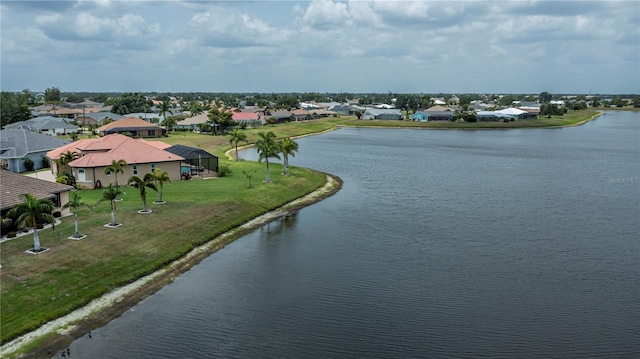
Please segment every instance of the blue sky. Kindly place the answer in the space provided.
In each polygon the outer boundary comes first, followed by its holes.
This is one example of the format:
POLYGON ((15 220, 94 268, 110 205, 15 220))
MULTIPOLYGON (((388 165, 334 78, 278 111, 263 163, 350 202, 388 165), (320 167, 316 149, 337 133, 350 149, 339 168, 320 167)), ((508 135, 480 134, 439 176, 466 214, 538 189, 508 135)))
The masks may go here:
POLYGON ((377 92, 411 93, 569 93, 640 94, 640 1, 368 1, 364 0, 262 1, 155 1, 135 0, 61 1, 1 0, 0 5, 0 86, 3 91, 40 90, 57 86, 61 91, 120 92, 140 91, 173 92, 377 92))

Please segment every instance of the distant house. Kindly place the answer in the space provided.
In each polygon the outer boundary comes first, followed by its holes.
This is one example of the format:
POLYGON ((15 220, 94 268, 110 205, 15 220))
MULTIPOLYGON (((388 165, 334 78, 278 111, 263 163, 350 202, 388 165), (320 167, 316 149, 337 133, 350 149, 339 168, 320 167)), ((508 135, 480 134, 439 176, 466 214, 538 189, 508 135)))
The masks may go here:
POLYGON ((5 163, 8 170, 12 172, 21 173, 26 171, 24 164, 24 158, 30 158, 34 163, 34 169, 39 169, 43 168, 43 158, 46 156, 47 152, 65 145, 66 142, 57 138, 20 128, 16 129, 5 129, 0 131, 0 159, 5 163))
MULTIPOLYGON (((47 156, 52 162, 61 157, 62 154, 71 151, 78 154, 78 159, 71 161, 69 165, 79 187, 90 188, 99 188, 115 183, 115 176, 110 173, 105 175, 105 170, 113 161, 124 160, 129 164, 124 168, 124 173, 118 175, 118 181, 120 185, 125 184, 128 178, 134 175, 141 177, 157 168, 167 171, 171 180, 179 180, 181 176, 181 163, 186 159, 163 149, 171 146, 159 141, 148 141, 141 139, 134 139, 130 137, 118 134, 111 134, 104 137, 80 140, 48 152, 47 156)), ((56 166, 52 166, 52 173, 57 174, 61 169, 56 166)))
POLYGON ((195 116, 189 117, 177 122, 175 126, 174 125, 174 130, 188 130, 196 132, 200 132, 199 125, 205 124, 209 121, 208 116, 208 110, 202 113, 195 116))
POLYGON ((315 109, 307 111, 312 115, 312 118, 316 118, 314 119, 328 117, 336 115, 336 112, 324 109, 315 109))
POLYGON ((264 124, 264 118, 259 115, 261 114, 257 113, 234 112, 233 111, 232 118, 232 119, 238 123, 243 123, 249 126, 257 122, 257 123, 264 124))
POLYGON ((415 121, 423 122, 436 121, 453 121, 455 115, 453 111, 443 111, 425 110, 423 111, 418 111, 410 116, 410 120, 415 121))
POLYGON ((111 134, 123 134, 127 133, 134 137, 163 137, 166 133, 166 129, 135 117, 125 117, 125 118, 109 123, 98 128, 98 133, 103 136, 111 134))
POLYGON ((293 113, 291 111, 285 110, 275 110, 273 111, 265 111, 267 112, 265 115, 265 119, 274 118, 277 120, 277 123, 283 123, 291 121, 293 113))
POLYGON ((28 193, 34 196, 38 199, 51 199, 58 211, 65 212, 61 209, 68 201, 69 197, 69 193, 74 187, 58 183, 43 180, 22 175, 7 171, 0 171, 0 187, 3 189, 0 192, 0 213, 4 219, 6 214, 15 206, 23 202, 19 195, 28 193))
POLYGON ((7 129, 24 129, 37 132, 43 134, 52 136, 59 135, 64 135, 77 132, 80 128, 80 127, 67 122, 61 118, 49 116, 44 116, 40 117, 36 117, 29 120, 12 123, 4 127, 7 129))
POLYGON ((369 120, 401 120, 403 117, 402 113, 400 109, 396 109, 378 108, 367 107, 365 111, 362 116, 362 119, 369 120))
POLYGON ((533 110, 530 112, 523 110, 515 108, 508 108, 503 110, 493 111, 480 111, 476 113, 477 122, 488 121, 515 120, 536 119, 538 111, 533 110))
POLYGON ((108 112, 97 112, 93 113, 86 113, 75 118, 77 123, 84 127, 93 126, 98 126, 102 125, 106 121, 115 121, 119 120, 123 118, 123 116, 114 113, 108 112))
POLYGON ((309 115, 309 111, 308 111, 304 109, 295 109, 291 111, 294 117, 295 117, 295 121, 302 121, 306 120, 308 115, 309 115))

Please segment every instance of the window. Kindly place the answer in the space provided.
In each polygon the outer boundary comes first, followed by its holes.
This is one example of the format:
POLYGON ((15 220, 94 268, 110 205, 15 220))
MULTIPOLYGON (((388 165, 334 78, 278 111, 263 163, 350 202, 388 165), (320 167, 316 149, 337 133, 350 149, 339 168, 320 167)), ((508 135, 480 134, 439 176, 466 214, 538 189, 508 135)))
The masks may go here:
POLYGON ((113 171, 107 171, 106 174, 107 176, 111 176, 112 172, 113 171))
POLYGON ((133 165, 133 175, 137 175, 138 174, 138 170, 137 165, 133 165))
POLYGON ((151 171, 153 172, 154 171, 156 167, 155 163, 152 163, 151 166, 151 171))

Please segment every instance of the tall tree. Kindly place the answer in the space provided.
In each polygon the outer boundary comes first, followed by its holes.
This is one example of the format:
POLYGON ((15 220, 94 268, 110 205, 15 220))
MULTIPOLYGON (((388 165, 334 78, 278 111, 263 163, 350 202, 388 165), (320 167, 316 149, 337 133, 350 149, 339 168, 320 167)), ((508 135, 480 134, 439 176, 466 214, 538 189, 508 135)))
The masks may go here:
POLYGON ((73 238, 83 238, 79 231, 78 219, 78 215, 77 213, 79 209, 83 207, 90 208, 90 205, 84 201, 82 199, 78 194, 76 190, 70 193, 69 201, 62 208, 69 208, 73 212, 74 218, 74 224, 75 230, 73 238))
POLYGON ((3 127, 9 124, 30 119, 31 115, 28 105, 27 100, 21 96, 11 92, 2 91, 0 95, 0 126, 3 127))
POLYGON ((288 175, 288 157, 290 156, 295 157, 295 152, 297 152, 299 148, 297 141, 292 140, 288 137, 285 137, 280 144, 280 150, 283 156, 283 160, 284 164, 283 169, 283 174, 288 175))
POLYGON ((46 88, 44 95, 44 101, 47 103, 59 103, 61 100, 61 94, 60 90, 56 87, 46 88))
POLYGON ((110 202, 111 210, 111 220, 110 227, 116 227, 117 223, 115 222, 116 202, 119 197, 122 193, 122 192, 118 187, 114 187, 111 183, 109 186, 105 188, 100 199, 97 204, 101 203, 104 200, 110 202))
POLYGON ((149 213, 152 211, 147 208, 146 195, 146 188, 149 188, 155 191, 157 191, 154 181, 155 181, 153 174, 147 172, 142 179, 137 176, 130 177, 128 181, 128 185, 138 189, 143 203, 143 209, 140 213, 149 213))
POLYGON ((208 117, 209 121, 208 121, 214 129, 214 133, 216 128, 220 128, 220 131, 224 134, 227 128, 234 125, 234 122, 232 118, 233 114, 229 111, 225 109, 221 110, 217 107, 213 107, 208 113, 208 117))
POLYGON ((235 160, 239 162, 238 147, 238 143, 242 141, 248 144, 247 137, 246 133, 236 128, 229 134, 230 138, 230 143, 231 145, 235 145, 235 160))
POLYGON ((55 223, 55 219, 52 214, 55 207, 53 203, 50 199, 39 199, 29 193, 24 193, 19 196, 22 202, 15 206, 8 212, 8 216, 12 218, 16 218, 15 222, 20 227, 26 228, 31 227, 34 232, 34 245, 33 250, 36 252, 41 251, 41 247, 37 227, 38 221, 44 221, 47 223, 55 223))
POLYGON ((154 182, 158 191, 158 199, 156 203, 165 203, 162 199, 163 189, 163 184, 167 182, 171 182, 171 180, 169 176, 167 171, 163 171, 159 168, 155 168, 152 173, 154 178, 154 182))
POLYGON ((162 115, 163 125, 167 126, 163 122, 167 120, 166 115, 167 112, 173 115, 172 107, 171 103, 169 99, 163 99, 160 105, 159 106, 159 113, 162 115))
POLYGON ((539 102, 542 103, 549 103, 552 99, 553 97, 549 92, 545 91, 543 92, 541 92, 539 96, 539 102))
POLYGON ((168 132, 172 132, 174 125, 175 127, 178 121, 177 117, 171 116, 163 120, 162 126, 163 125, 166 128, 168 132))
POLYGON ((271 182, 270 178, 269 167, 269 158, 273 158, 280 159, 279 154, 280 150, 280 146, 276 143, 275 139, 275 135, 272 131, 266 132, 259 132, 258 135, 260 139, 254 144, 258 152, 259 156, 259 162, 266 161, 266 175, 265 182, 271 182))

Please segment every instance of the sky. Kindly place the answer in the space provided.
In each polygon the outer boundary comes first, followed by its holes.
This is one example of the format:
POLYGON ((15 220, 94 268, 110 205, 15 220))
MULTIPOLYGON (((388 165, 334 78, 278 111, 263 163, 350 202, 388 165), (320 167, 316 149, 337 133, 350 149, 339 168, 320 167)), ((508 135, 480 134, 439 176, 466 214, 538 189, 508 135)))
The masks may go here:
POLYGON ((323 0, 301 1, 94 0, 62 1, 0 0, 0 90, 5 91, 40 91, 55 86, 63 92, 296 92, 489 93, 616 94, 640 94, 640 1, 413 1, 323 0))

